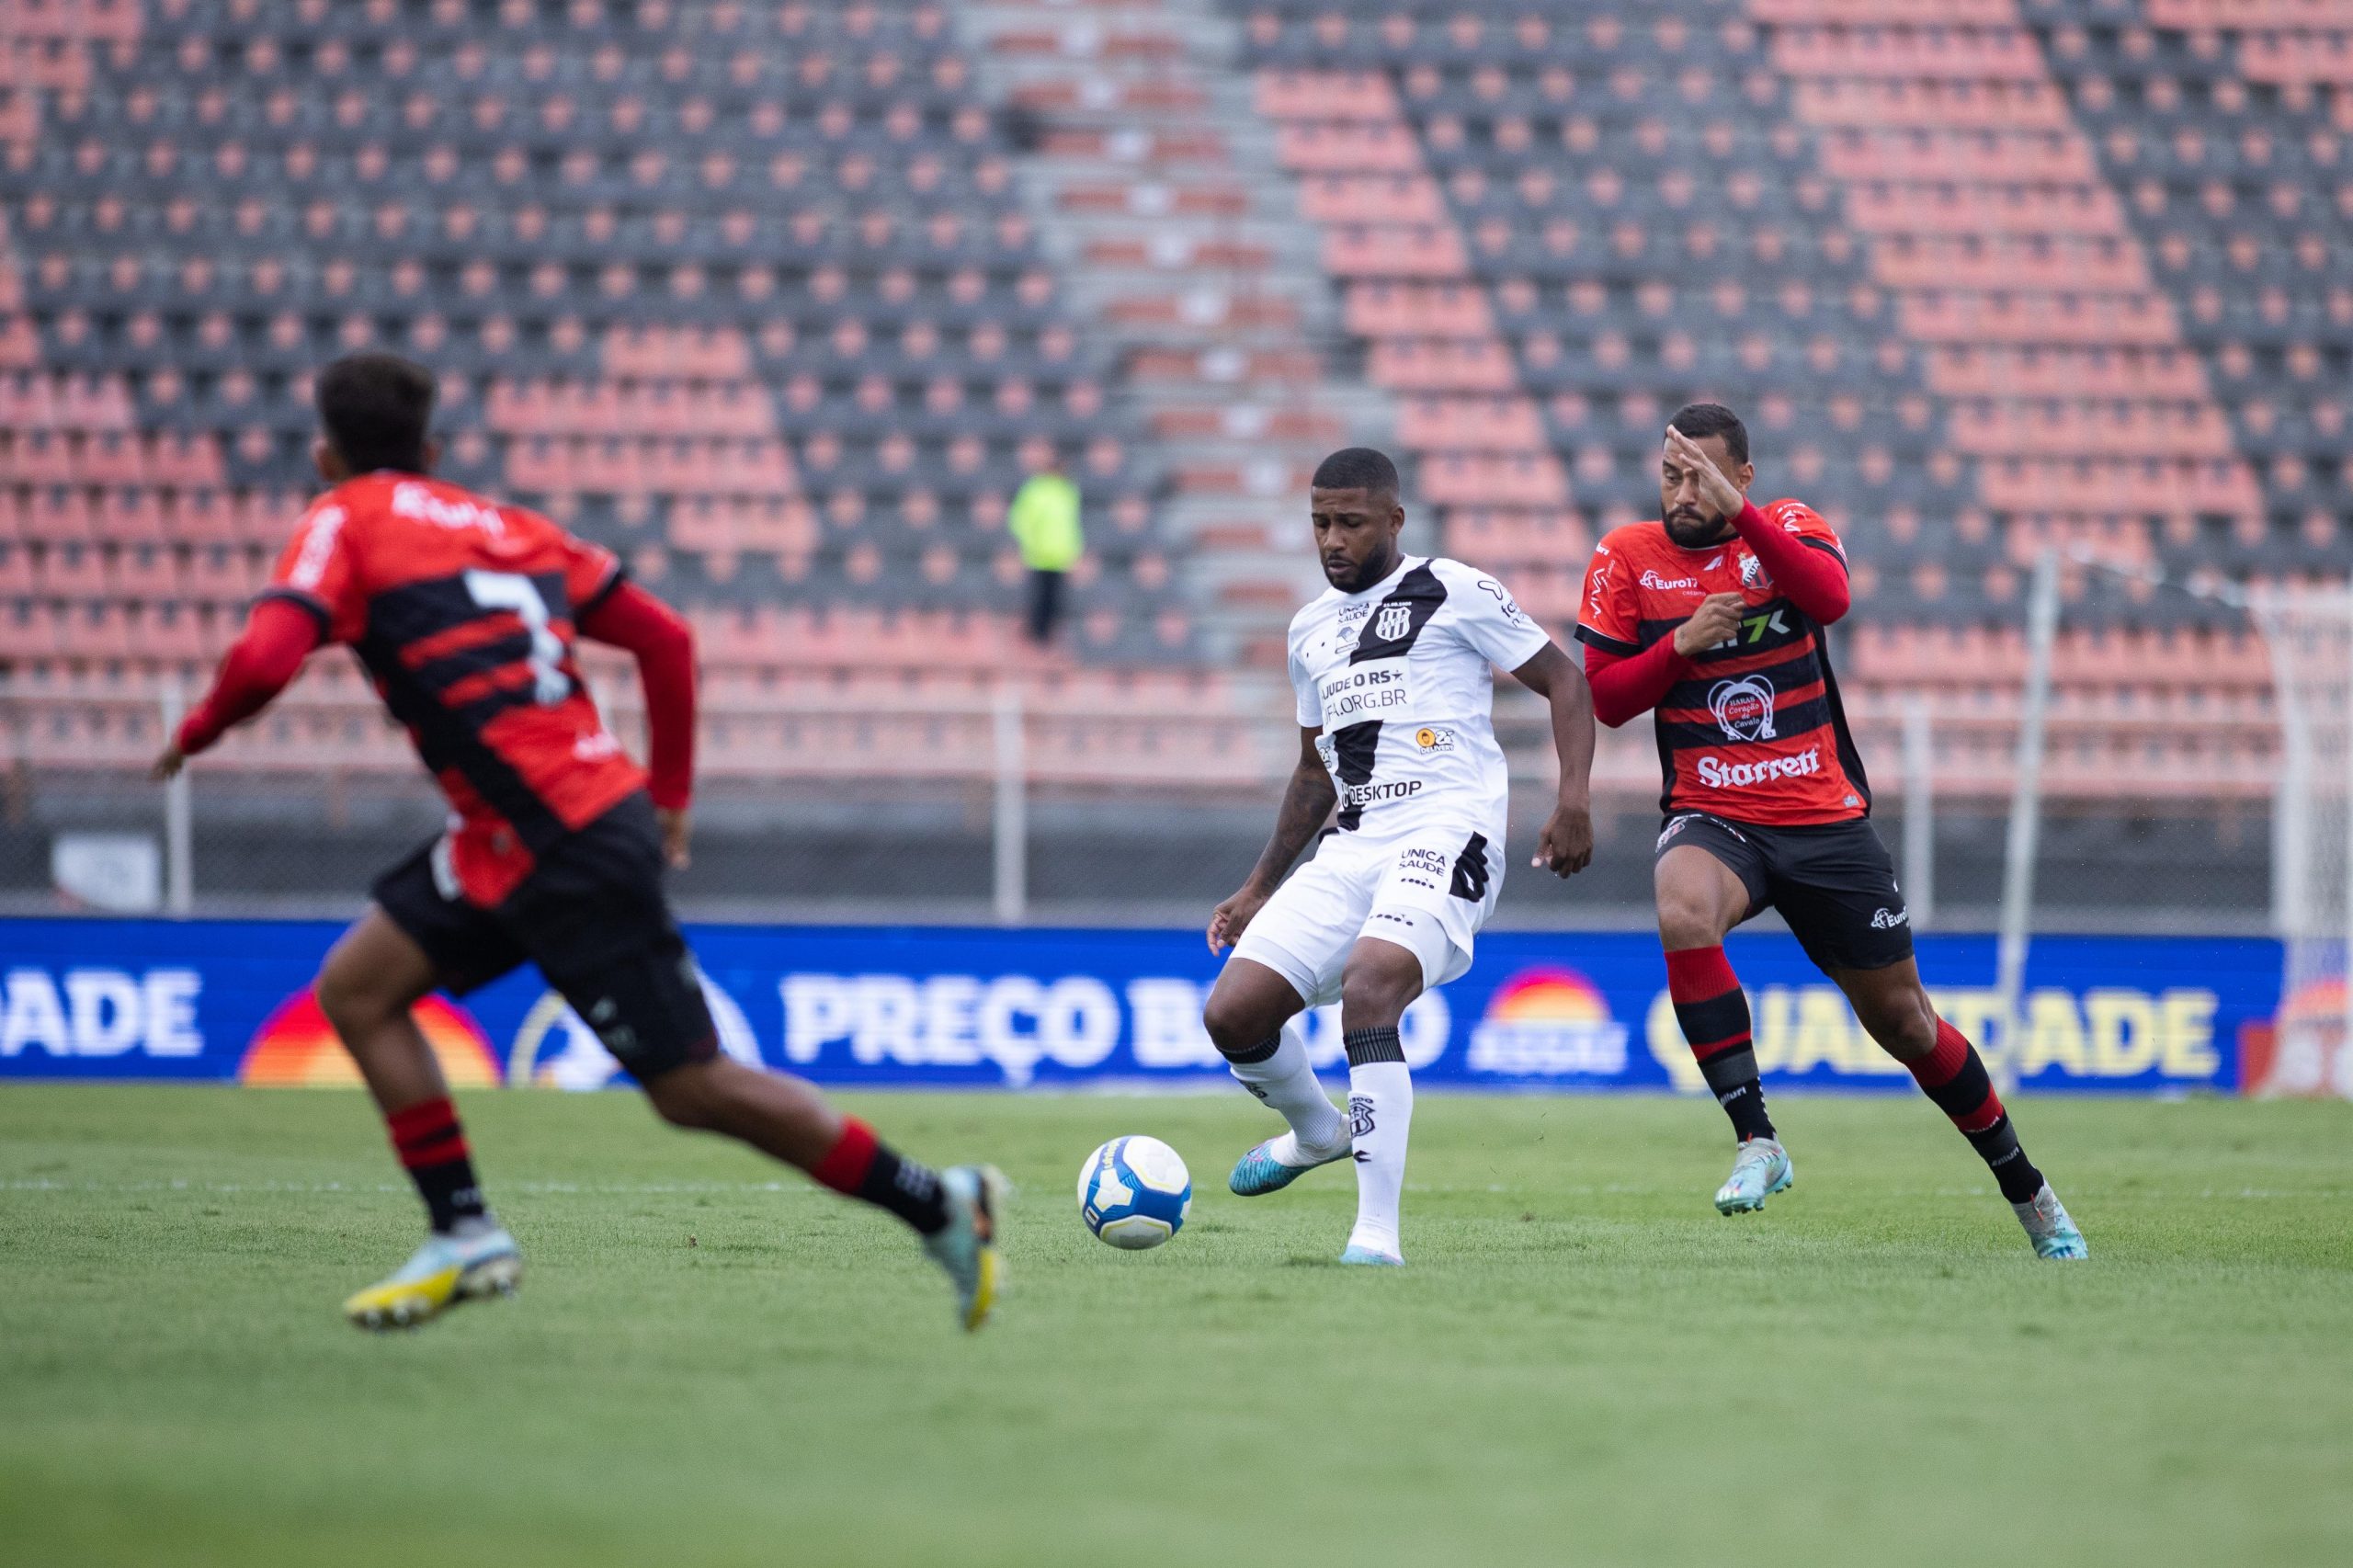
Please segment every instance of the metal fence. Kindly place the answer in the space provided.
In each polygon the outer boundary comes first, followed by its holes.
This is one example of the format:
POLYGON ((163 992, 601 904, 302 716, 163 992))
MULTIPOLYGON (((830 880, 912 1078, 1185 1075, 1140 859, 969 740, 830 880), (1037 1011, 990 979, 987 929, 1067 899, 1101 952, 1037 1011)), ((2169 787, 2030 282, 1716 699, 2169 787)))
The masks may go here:
MULTIPOLYGON (((951 693, 878 683, 715 681, 706 688, 699 753, 696 864, 676 881, 684 907, 712 918, 1192 922, 1239 882, 1256 855, 1299 744, 1287 695, 1271 684, 1060 687, 1048 681, 990 677, 951 693)), ((174 693, 149 683, 0 680, 0 905, 16 911, 108 907, 222 913, 333 913, 354 908, 372 872, 438 829, 444 809, 371 693, 347 671, 323 660, 272 711, 191 767, 176 792, 146 783, 142 772, 168 733, 174 693)), ((2270 813, 2279 733, 2266 704, 2138 713, 2063 693, 2051 703, 2034 864, 2036 928, 2256 932, 2271 926, 2270 813)), ((1996 921, 2020 731, 2021 701, 1973 691, 1850 699, 1850 718, 1875 785, 1877 812, 1924 928, 1992 929, 1996 921)), ((1507 881, 1499 920, 1525 926, 1645 926, 1659 764, 1646 722, 1602 734, 1595 775, 1599 851, 1594 869, 1565 887, 1521 866, 1507 881)), ((1555 778, 1544 708, 1506 682, 1495 718, 1515 770, 1515 845, 1534 837, 1555 778)), ((593 681, 619 734, 643 744, 635 684, 605 666, 593 681)))

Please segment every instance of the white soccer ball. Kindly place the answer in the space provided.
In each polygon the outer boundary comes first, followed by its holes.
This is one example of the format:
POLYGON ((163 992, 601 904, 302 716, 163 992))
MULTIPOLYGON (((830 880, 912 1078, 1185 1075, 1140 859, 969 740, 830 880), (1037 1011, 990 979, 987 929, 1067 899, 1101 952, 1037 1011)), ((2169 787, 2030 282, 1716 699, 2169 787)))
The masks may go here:
POLYGON ((1116 1138, 1093 1152, 1083 1165, 1076 1188, 1082 1216, 1091 1232, 1107 1244, 1126 1250, 1148 1249, 1164 1244, 1180 1229, 1188 1214, 1191 1198, 1190 1175, 1183 1160, 1172 1147, 1158 1140, 1140 1135, 1116 1138))

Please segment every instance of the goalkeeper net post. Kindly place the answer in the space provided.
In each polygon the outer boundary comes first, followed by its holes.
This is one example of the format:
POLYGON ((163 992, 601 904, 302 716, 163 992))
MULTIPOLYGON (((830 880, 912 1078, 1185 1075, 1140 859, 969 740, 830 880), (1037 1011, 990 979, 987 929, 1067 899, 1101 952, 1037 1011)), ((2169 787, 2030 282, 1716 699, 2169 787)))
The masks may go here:
POLYGON ((2339 587, 2270 591, 2251 603, 2270 658, 2282 744, 2273 817, 2273 915, 2283 948, 2281 997, 2268 1049, 2256 1045, 2241 1067, 2247 1092, 2265 1095, 2353 1094, 2353 986, 2347 983, 2348 956, 2353 956, 2353 590, 2339 587))

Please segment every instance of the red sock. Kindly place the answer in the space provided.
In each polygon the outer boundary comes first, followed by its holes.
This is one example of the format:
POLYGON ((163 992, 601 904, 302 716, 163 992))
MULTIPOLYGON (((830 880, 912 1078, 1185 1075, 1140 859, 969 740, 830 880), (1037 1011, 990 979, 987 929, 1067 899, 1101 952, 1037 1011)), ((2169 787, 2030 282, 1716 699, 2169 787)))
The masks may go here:
POLYGON ((1935 1046, 1927 1056, 1907 1064, 1925 1093, 1944 1112, 1986 1162, 2006 1199, 2014 1203, 2030 1201, 2043 1184, 2043 1176, 2025 1153, 1979 1053, 1961 1033, 1939 1017, 1935 1046))
POLYGON ((386 1121, 397 1156, 417 1187, 436 1232, 449 1232, 461 1220, 484 1216, 488 1211, 471 1164, 470 1150, 452 1103, 445 1096, 387 1115, 386 1121))
POLYGON ((1939 1017, 1936 1044, 1929 1054, 1907 1064, 1924 1092, 1943 1109, 1964 1134, 1981 1133, 1993 1126, 2006 1112, 1981 1060, 1966 1037, 1939 1017))
POLYGON ((1751 1040, 1752 1023, 1746 998, 1721 945, 1665 952, 1668 986, 1676 1015, 1708 1085, 1728 1115, 1740 1140, 1775 1135, 1765 1108, 1751 1040))
POLYGON ((937 1175, 926 1166, 903 1157, 880 1142, 870 1126, 853 1117, 847 1117, 838 1142, 808 1171, 813 1179, 835 1190, 889 1210, 925 1235, 934 1233, 947 1223, 946 1199, 937 1175))
POLYGON ((857 1196, 880 1145, 870 1126, 856 1118, 845 1118, 842 1134, 835 1146, 808 1172, 814 1180, 835 1190, 848 1196, 857 1196))

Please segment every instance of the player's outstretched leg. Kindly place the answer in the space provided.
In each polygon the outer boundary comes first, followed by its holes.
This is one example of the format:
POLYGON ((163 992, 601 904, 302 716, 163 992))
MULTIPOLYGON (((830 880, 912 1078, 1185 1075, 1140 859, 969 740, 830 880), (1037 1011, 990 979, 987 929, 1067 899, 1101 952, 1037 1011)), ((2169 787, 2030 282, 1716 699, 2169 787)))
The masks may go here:
POLYGON ((1727 1114, 1739 1142, 1733 1171, 1713 1199, 1719 1211, 1727 1214, 1760 1210, 1768 1198, 1793 1185, 1793 1167, 1768 1114, 1752 1043, 1750 1013, 1746 997, 1720 944, 1665 952, 1668 986, 1676 1015, 1709 1088, 1727 1114))
POLYGON ((1401 1201, 1414 1105, 1413 1085, 1404 1055, 1399 1026, 1404 1010, 1424 987, 1422 958, 1404 947, 1376 938, 1364 938, 1353 949, 1343 979, 1342 1017, 1344 1040, 1350 1066, 1348 1128, 1358 1182, 1358 1215, 1340 1260, 1344 1264, 1402 1266, 1401 1201))
POLYGON ((1961 1033, 1937 1015, 1918 980, 1915 960, 1907 960, 1880 971, 1835 972, 1872 1037, 1908 1068, 1926 1095, 1947 1115, 1984 1161, 2028 1235, 2038 1257, 2053 1260, 2087 1258, 2086 1240, 2044 1177, 2028 1156, 1977 1050, 1961 1033))
POLYGON ((1234 1077, 1255 1096, 1284 1116, 1290 1130, 1252 1147, 1237 1162, 1229 1177, 1229 1189, 1240 1196, 1258 1196, 1281 1189, 1308 1170, 1342 1159, 1351 1152, 1347 1126, 1319 1083, 1309 1062, 1304 1036, 1297 1017, 1303 1006, 1298 991, 1283 976, 1254 960, 1239 958, 1229 960, 1204 1009, 1204 1026, 1234 1077))
POLYGON ((414 1005, 435 987, 433 970, 424 952, 380 911, 372 909, 335 945, 315 984, 320 1006, 356 1061, 386 1121, 394 1150, 426 1208, 430 1228, 427 1239, 400 1269, 346 1301, 344 1311, 353 1324, 371 1330, 417 1326, 466 1300, 511 1294, 523 1275, 522 1258, 514 1240, 489 1211, 472 1164, 469 1145, 435 1057, 410 1013, 414 1005))
POLYGON ((936 1172, 885 1145, 865 1121, 835 1111, 813 1085, 719 1056, 670 1068, 644 1081, 645 1093, 658 1113, 675 1125, 729 1135, 798 1168, 834 1190, 888 1210, 915 1230, 927 1255, 948 1274, 956 1294, 959 1319, 969 1331, 985 1322, 1002 1288, 1003 1267, 995 1243, 1004 1181, 992 1166, 960 1165, 936 1172))

